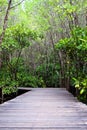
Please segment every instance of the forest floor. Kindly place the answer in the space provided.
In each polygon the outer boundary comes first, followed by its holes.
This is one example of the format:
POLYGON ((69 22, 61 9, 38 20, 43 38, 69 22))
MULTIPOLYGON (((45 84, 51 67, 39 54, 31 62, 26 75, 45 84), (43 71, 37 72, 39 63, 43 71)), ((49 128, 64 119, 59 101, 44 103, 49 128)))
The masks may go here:
POLYGON ((73 95, 68 92, 63 88, 34 88, 30 91, 25 93, 19 96, 0 105, 0 130, 87 130, 87 106, 84 104, 78 101, 73 95))

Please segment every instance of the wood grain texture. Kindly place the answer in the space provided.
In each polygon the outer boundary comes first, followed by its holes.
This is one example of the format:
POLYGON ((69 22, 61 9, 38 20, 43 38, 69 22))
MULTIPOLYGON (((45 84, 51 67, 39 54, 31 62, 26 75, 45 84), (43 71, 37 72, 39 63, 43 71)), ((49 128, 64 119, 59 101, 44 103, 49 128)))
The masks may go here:
POLYGON ((28 92, 9 101, 4 103, 5 104, 0 105, 0 130, 87 130, 87 106, 84 104, 80 102, 68 92, 63 88, 35 88, 28 92))

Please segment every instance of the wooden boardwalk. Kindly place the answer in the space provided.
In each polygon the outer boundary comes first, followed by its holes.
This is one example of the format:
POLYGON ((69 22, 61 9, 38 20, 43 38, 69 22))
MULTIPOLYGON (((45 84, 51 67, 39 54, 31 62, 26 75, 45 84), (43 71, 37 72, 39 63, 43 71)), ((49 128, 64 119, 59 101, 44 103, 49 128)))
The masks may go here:
POLYGON ((87 130, 87 107, 86 105, 79 102, 69 93, 64 89, 62 88, 44 88, 40 89, 39 88, 35 89, 32 89, 32 91, 30 91, 16 98, 4 103, 5 104, 0 105, 0 130, 87 130))

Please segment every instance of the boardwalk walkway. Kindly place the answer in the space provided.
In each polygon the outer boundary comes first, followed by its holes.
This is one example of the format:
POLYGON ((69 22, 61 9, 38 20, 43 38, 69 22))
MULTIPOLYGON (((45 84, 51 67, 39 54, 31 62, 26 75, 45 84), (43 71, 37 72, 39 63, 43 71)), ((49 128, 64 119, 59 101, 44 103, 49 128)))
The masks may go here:
POLYGON ((38 89, 32 89, 32 91, 30 91, 20 96, 1 105, 0 106, 0 130, 87 130, 87 106, 79 102, 69 93, 64 89, 60 88, 61 89, 55 88, 46 88, 42 89, 36 88, 38 89))

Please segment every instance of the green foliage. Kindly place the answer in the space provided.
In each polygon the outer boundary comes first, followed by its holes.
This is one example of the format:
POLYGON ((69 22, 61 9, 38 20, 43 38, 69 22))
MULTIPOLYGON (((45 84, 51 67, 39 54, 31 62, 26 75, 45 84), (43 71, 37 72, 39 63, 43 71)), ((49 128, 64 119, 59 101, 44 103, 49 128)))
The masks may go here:
POLYGON ((6 5, 7 4, 7 0, 2 0, 4 1, 0 0, 0 8, 6 5))
POLYGON ((10 52, 11 50, 11 52, 16 50, 17 49, 22 49, 29 46, 33 39, 34 41, 37 37, 37 33, 34 31, 29 30, 28 27, 23 24, 19 24, 17 25, 16 25, 12 27, 7 29, 5 35, 4 40, 1 47, 6 50, 10 52))
POLYGON ((34 75, 30 73, 29 69, 27 68, 28 67, 23 64, 20 64, 18 70, 17 76, 17 80, 19 84, 19 86, 26 87, 33 87, 31 88, 42 87, 40 88, 46 87, 46 86, 43 79, 41 78, 43 77, 39 77, 35 75, 34 77, 34 75))
MULTIPOLYGON (((71 77, 71 83, 72 83, 73 83, 72 79, 75 79, 75 86, 80 92, 79 99, 83 100, 81 101, 86 101, 87 99, 86 100, 87 92, 87 79, 85 78, 87 74, 87 27, 83 28, 79 27, 77 27, 73 29, 71 33, 72 33, 71 37, 69 38, 61 39, 55 46, 55 48, 57 51, 61 50, 65 53, 67 58, 66 59, 66 64, 69 64, 69 68, 68 73, 69 71, 69 77, 71 77)), ((71 84, 71 87, 72 85, 74 84, 71 84)))
POLYGON ((53 63, 48 63, 50 64, 43 64, 39 66, 36 68, 36 72, 38 76, 43 78, 47 87, 53 87, 51 86, 58 87, 59 85, 59 72, 60 66, 58 64, 54 65, 53 63))
MULTIPOLYGON (((3 93, 6 94, 6 93, 9 94, 13 92, 17 91, 17 87, 20 85, 19 78, 20 73, 22 73, 23 74, 21 70, 22 69, 24 69, 24 63, 21 57, 21 53, 24 48, 29 47, 30 43, 37 38, 37 35, 35 31, 32 31, 27 28, 28 27, 23 24, 19 24, 17 25, 7 29, 5 35, 4 40, 3 38, 3 42, 1 46, 1 47, 3 54, 2 52, 2 56, 4 63, 3 61, 3 65, 0 75, 1 79, 0 80, 1 80, 0 85, 3 89, 3 93), (17 52, 17 56, 15 56, 15 52, 17 52), (13 54, 14 52, 14 56, 12 56, 13 54)), ((26 73, 27 75, 21 79, 21 83, 22 87, 23 85, 27 86, 36 87, 37 85, 37 78, 36 78, 33 76, 26 73)), ((41 84, 42 80, 40 83, 41 84)))
POLYGON ((3 67, 0 74, 0 87, 3 88, 3 94, 10 94, 17 91, 18 82, 14 80, 11 80, 9 72, 6 67, 3 67))
POLYGON ((30 45, 30 41, 33 40, 35 40, 37 37, 37 35, 35 31, 32 31, 28 29, 28 27, 23 24, 19 24, 17 25, 13 27, 12 27, 11 31, 12 29, 14 39, 18 42, 21 48, 25 48, 23 47, 28 46, 30 45))
POLYGON ((79 100, 85 103, 87 103, 87 78, 79 78, 77 79, 73 78, 75 86, 79 91, 79 95, 78 96, 79 100))
POLYGON ((3 93, 4 95, 7 94, 5 95, 9 94, 8 95, 12 93, 16 93, 17 92, 17 88, 18 84, 17 81, 10 81, 10 79, 8 83, 6 87, 6 83, 3 89, 3 93), (16 86, 16 87, 15 88, 15 86, 16 86))
POLYGON ((3 89, 3 94, 10 94, 14 92, 17 92, 17 88, 21 86, 22 87, 31 87, 36 88, 34 87, 39 87, 43 88, 41 87, 46 87, 46 86, 43 79, 41 78, 43 77, 32 76, 34 75, 30 74, 29 70, 27 68, 24 64, 24 61, 20 58, 18 63, 16 65, 17 60, 18 60, 17 58, 13 58, 8 64, 8 66, 5 64, 2 69, 0 75, 0 85, 3 89))
POLYGON ((28 73, 27 72, 22 74, 22 72, 18 74, 18 76, 19 86, 26 87, 30 87, 35 88, 39 87, 44 88, 46 86, 42 78, 41 77, 39 78, 36 76, 34 76, 28 73))

